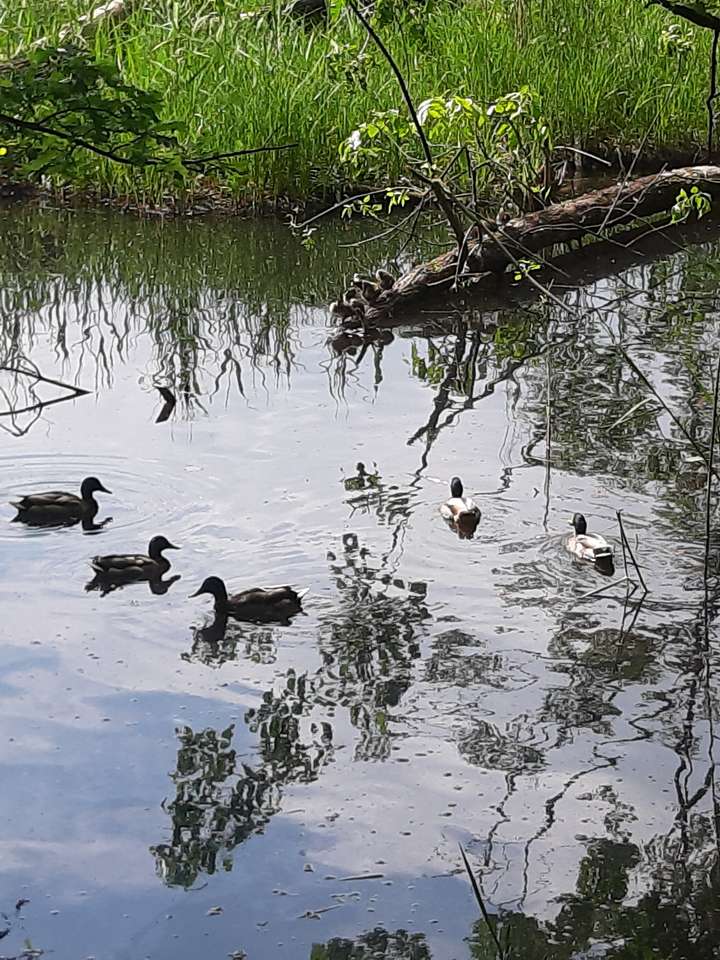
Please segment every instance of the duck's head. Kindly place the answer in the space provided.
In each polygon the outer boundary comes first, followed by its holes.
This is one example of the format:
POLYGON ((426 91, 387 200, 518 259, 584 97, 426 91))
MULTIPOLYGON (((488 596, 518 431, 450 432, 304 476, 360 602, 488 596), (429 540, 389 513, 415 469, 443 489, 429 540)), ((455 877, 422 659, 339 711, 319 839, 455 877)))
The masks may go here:
POLYGON ((150 541, 148 549, 148 555, 155 560, 160 559, 163 552, 168 549, 172 549, 176 550, 180 548, 172 544, 163 536, 155 536, 150 541))
POLYGON ((92 476, 84 479, 81 485, 81 497, 84 499, 90 499, 95 492, 104 492, 110 494, 111 492, 100 482, 98 478, 92 476))
POLYGON ((212 595, 217 603, 224 604, 227 600, 227 591, 224 583, 221 578, 214 576, 210 576, 204 580, 201 586, 191 597, 196 597, 205 594, 212 595))
POLYGON ((463 494, 463 485, 461 479, 458 477, 452 477, 450 484, 450 488, 451 494, 453 498, 462 498, 463 494))
POLYGON ((570 523, 574 528, 576 535, 585 535, 587 531, 587 524, 586 519, 582 513, 575 513, 570 523))

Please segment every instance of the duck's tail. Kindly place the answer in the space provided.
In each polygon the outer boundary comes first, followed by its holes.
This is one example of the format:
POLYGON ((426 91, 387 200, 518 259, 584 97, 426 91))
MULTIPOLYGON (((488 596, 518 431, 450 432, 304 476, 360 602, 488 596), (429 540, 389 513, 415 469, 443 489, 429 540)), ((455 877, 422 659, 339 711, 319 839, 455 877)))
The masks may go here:
POLYGON ((604 546, 594 548, 593 555, 594 560, 604 560, 606 561, 613 558, 613 549, 609 544, 604 546))
POLYGON ((295 591, 297 597, 299 601, 302 601, 306 595, 310 592, 310 587, 305 587, 295 591))

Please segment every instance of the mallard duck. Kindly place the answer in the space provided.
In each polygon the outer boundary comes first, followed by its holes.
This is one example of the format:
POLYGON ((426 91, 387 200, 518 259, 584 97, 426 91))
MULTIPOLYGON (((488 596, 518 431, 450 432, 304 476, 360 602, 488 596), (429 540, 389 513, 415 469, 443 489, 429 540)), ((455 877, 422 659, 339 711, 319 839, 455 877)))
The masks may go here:
POLYGON ((205 579, 199 589, 190 596, 195 597, 204 594, 213 595, 216 615, 222 614, 253 622, 287 621, 302 610, 301 601, 307 591, 298 592, 289 586, 261 587, 251 588, 233 595, 228 595, 225 583, 218 577, 212 576, 205 579))
POLYGON ((163 551, 170 549, 180 549, 168 541, 164 536, 155 536, 150 540, 147 555, 115 555, 97 556, 91 559, 90 563, 98 578, 124 582, 139 580, 158 580, 171 566, 170 562, 162 555, 163 551))
POLYGON ((567 539, 566 546, 569 551, 581 559, 593 562, 610 563, 613 558, 613 548, 600 534, 587 534, 587 522, 583 514, 575 513, 570 523, 574 528, 575 533, 567 539))
POLYGON ((11 505, 17 509, 18 513, 14 520, 30 523, 45 524, 74 522, 78 520, 91 520, 97 513, 99 506, 93 495, 96 492, 112 493, 95 477, 88 477, 81 483, 80 496, 62 491, 51 491, 26 495, 15 501, 11 501, 11 505))
POLYGON ((452 527, 456 529, 461 538, 472 538, 481 517, 481 511, 471 498, 463 496, 463 484, 459 477, 453 477, 450 484, 451 497, 440 506, 440 513, 452 527))

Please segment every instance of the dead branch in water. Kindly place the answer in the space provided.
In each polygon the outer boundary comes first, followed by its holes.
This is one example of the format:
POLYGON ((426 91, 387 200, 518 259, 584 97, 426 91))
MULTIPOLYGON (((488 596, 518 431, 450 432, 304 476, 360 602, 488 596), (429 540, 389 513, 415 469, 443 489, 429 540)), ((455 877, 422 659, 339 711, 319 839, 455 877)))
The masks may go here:
POLYGON ((346 326, 374 325, 388 320, 402 307, 451 289, 457 278, 459 258, 464 258, 462 277, 469 279, 503 273, 508 266, 574 240, 612 236, 617 242, 622 243, 623 232, 632 229, 639 222, 671 210, 681 189, 689 192, 694 186, 716 199, 720 198, 720 166, 703 165, 669 170, 624 183, 612 185, 513 219, 503 225, 483 224, 484 234, 469 241, 463 251, 457 247, 412 268, 395 281, 389 289, 381 289, 364 303, 353 302, 351 311, 345 314, 346 326))

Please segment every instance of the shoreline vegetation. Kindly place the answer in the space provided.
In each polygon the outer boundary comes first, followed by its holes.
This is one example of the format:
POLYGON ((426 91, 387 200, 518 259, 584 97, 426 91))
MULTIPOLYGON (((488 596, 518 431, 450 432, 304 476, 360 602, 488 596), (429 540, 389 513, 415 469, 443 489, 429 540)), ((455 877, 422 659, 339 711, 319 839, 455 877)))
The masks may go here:
MULTIPOLYGON (((379 112, 404 111, 401 96, 385 61, 348 10, 328 22, 311 25, 287 13, 285 3, 261 3, 254 0, 136 0, 122 19, 100 21, 88 39, 77 40, 98 63, 114 63, 127 84, 161 95, 160 121, 179 124, 182 149, 190 156, 205 156, 293 142, 294 148, 254 154, 180 178, 168 167, 126 166, 82 149, 72 149, 72 160, 62 172, 29 179, 59 197, 75 197, 143 211, 288 210, 328 206, 356 192, 358 183, 380 189, 397 187, 407 167, 403 149, 365 150, 351 163, 341 155, 341 144, 379 112)), ((483 106, 524 87, 531 89, 552 136, 556 157, 573 161, 578 147, 621 164, 638 152, 637 173, 670 162, 688 163, 702 154, 706 125, 708 35, 639 0, 590 4, 583 0, 419 0, 416 4, 384 4, 392 12, 376 25, 408 80, 416 104, 434 97, 466 97, 483 106)), ((0 68, 40 42, 73 44, 63 32, 96 6, 86 0, 25 0, 0 10, 0 68)), ((11 194, 17 132, 0 125, 0 142, 8 148, 0 163, 6 193, 11 194)), ((0 103, 13 79, 9 70, 0 84, 0 103)))

